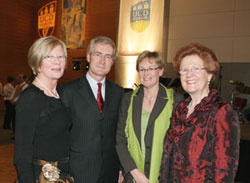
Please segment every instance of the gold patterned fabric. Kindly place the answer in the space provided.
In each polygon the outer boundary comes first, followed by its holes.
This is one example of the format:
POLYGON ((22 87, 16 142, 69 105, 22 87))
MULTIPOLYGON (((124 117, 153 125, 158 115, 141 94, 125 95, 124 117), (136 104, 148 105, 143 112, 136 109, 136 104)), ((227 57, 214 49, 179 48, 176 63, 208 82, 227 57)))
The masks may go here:
MULTIPOLYGON (((72 183, 74 182, 72 178, 68 175, 67 175, 65 179, 60 179, 60 169, 56 166, 58 166, 58 161, 53 161, 55 162, 50 161, 40 160, 35 160, 34 159, 33 164, 36 165, 42 166, 41 172, 39 177, 36 181, 36 183, 72 183)), ((68 162, 68 158, 66 158, 60 161, 62 163, 66 163, 68 162)))

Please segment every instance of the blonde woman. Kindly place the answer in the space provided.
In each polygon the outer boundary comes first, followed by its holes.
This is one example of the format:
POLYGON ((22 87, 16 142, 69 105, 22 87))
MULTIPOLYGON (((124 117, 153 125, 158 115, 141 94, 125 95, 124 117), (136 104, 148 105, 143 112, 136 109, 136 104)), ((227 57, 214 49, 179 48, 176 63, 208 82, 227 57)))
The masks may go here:
POLYGON ((64 43, 55 37, 50 36, 36 40, 29 50, 28 57, 28 63, 36 77, 33 81, 24 91, 21 95, 16 105, 16 125, 14 162, 16 166, 19 183, 33 183, 35 182, 44 183, 48 181, 53 181, 57 182, 61 181, 68 182, 68 176, 69 138, 69 130, 71 122, 67 109, 63 105, 57 92, 57 83, 64 73, 67 57, 67 51, 64 43))
POLYGON ((168 129, 173 106, 174 103, 183 99, 182 95, 175 93, 172 89, 168 89, 159 83, 159 78, 163 75, 164 69, 164 65, 162 57, 157 52, 145 51, 138 56, 136 66, 142 86, 138 89, 125 94, 122 103, 122 105, 119 117, 117 133, 117 142, 116 147, 120 161, 124 170, 125 182, 130 183, 134 182, 139 183, 156 183, 158 180, 158 176, 159 172, 163 146, 163 142, 165 134, 168 129))

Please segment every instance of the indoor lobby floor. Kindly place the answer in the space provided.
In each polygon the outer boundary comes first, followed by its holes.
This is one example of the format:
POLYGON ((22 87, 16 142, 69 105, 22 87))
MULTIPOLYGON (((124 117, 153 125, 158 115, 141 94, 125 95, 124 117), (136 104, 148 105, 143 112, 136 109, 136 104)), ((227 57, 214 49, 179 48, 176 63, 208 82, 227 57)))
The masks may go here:
MULTIPOLYGON (((3 116, 3 112, 1 110, 0 112, 0 183, 14 183, 16 179, 16 173, 15 168, 13 164, 14 142, 11 138, 12 136, 12 131, 10 130, 2 129, 3 116)), ((239 165, 240 171, 241 173, 237 175, 238 177, 238 182, 236 183, 250 183, 249 176, 249 169, 250 164, 246 163, 250 161, 250 124, 241 124, 241 150, 242 150, 241 154, 240 167, 239 165)))
POLYGON ((9 144, 7 145, 1 145, 0 148, 0 155, 1 153, 0 162, 0 183, 14 183, 16 179, 16 174, 15 167, 13 165, 13 148, 14 148, 13 144, 9 144))
POLYGON ((1 111, 0 114, 0 183, 14 183, 16 179, 16 172, 15 168, 13 164, 14 142, 11 138, 12 138, 12 130, 7 130, 2 128, 3 116, 3 111, 1 111))

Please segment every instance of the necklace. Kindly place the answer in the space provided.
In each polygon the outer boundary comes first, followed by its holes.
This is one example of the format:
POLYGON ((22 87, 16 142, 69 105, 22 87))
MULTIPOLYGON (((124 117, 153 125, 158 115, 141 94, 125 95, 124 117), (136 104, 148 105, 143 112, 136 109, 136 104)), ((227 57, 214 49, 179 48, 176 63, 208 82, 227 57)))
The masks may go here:
POLYGON ((42 87, 53 97, 57 99, 59 99, 60 98, 58 93, 57 92, 56 90, 55 94, 50 90, 48 88, 40 79, 39 80, 37 76, 36 78, 35 78, 42 87))

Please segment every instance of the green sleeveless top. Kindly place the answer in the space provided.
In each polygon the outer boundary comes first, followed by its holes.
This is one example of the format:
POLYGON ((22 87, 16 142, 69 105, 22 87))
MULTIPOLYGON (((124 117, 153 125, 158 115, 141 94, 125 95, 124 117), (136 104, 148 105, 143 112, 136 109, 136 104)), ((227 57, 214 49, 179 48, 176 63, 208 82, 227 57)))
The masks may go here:
POLYGON ((148 122, 151 112, 149 112, 142 108, 141 123, 141 140, 140 138, 141 145, 141 149, 143 157, 145 158, 145 144, 144 139, 148 123, 148 122))

